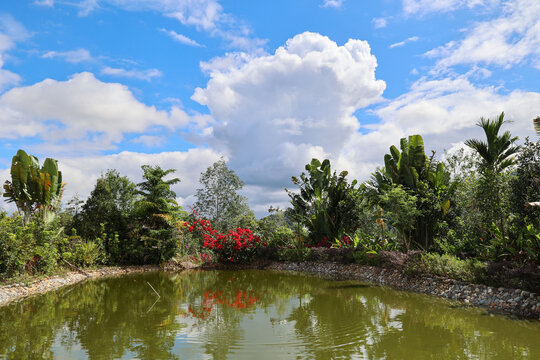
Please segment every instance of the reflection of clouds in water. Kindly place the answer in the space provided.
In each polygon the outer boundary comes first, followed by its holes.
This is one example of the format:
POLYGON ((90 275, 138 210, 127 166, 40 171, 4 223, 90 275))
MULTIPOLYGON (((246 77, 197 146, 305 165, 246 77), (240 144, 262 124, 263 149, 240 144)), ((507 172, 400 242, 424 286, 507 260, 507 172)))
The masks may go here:
POLYGON ((448 301, 379 287, 363 287, 351 282, 331 282, 315 277, 260 271, 239 271, 235 272, 195 272, 178 274, 154 273, 90 282, 62 291, 31 299, 0 309, 0 358, 23 358, 22 353, 40 358, 47 351, 56 358, 182 359, 250 359, 310 358, 377 359, 382 358, 417 359, 429 354, 442 358, 472 358, 494 353, 501 358, 510 358, 518 351, 532 358, 540 358, 540 345, 536 341, 540 332, 540 324, 510 320, 503 317, 487 317, 478 309, 453 308, 448 301), (149 280, 161 296, 160 300, 148 311, 157 298, 147 285, 149 280), (407 349, 403 344, 416 344, 407 349), (205 317, 194 317, 202 312, 205 317))

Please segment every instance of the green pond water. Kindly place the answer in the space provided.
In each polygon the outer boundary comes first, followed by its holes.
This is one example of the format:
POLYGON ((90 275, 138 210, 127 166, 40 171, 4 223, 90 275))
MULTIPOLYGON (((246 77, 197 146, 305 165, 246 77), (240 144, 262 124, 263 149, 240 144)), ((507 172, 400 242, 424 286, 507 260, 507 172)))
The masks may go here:
POLYGON ((317 277, 267 271, 198 271, 183 273, 154 272, 90 281, 0 308, 0 359, 256 359, 536 359, 540 359, 540 322, 519 320, 488 314, 482 309, 468 308, 437 298, 349 281, 329 281, 317 277), (152 285, 159 294, 160 299, 148 284, 152 285))

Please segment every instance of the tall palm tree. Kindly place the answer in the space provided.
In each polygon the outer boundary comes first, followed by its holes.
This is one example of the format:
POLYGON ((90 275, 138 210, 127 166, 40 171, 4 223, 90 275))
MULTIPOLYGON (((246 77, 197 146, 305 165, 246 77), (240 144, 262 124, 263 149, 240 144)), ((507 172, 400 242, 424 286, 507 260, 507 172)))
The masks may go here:
MULTIPOLYGON (((513 157, 519 150, 519 146, 515 144, 519 137, 513 137, 508 130, 499 136, 499 131, 502 125, 507 122, 504 119, 504 112, 502 112, 497 119, 493 120, 481 118, 477 125, 483 129, 486 136, 486 142, 476 139, 465 140, 465 144, 476 151, 480 155, 483 160, 483 167, 486 169, 499 172, 512 165, 515 161, 513 157)), ((535 118, 535 124, 537 123, 535 118)))
POLYGON ((514 155, 519 151, 520 147, 514 143, 518 140, 518 137, 512 137, 509 131, 505 131, 502 135, 498 135, 501 127, 505 122, 504 117, 504 112, 502 112, 497 119, 493 120, 481 118, 477 125, 483 129, 486 136, 486 141, 471 139, 465 141, 465 144, 476 151, 481 156, 482 160, 480 169, 486 182, 482 186, 481 191, 488 194, 488 204, 484 204, 484 208, 479 210, 484 212, 489 225, 494 221, 502 234, 503 241, 505 241, 505 224, 506 216, 502 205, 501 184, 501 172, 515 163, 514 155))

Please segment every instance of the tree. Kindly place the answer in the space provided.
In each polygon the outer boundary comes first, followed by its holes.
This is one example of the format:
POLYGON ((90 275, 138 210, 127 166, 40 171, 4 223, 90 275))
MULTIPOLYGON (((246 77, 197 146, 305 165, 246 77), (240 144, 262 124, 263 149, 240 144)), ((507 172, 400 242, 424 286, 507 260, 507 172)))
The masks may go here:
POLYGON ((413 195, 409 194, 402 185, 395 185, 384 191, 380 198, 381 204, 386 211, 385 216, 397 230, 403 242, 404 250, 409 251, 411 243, 411 236, 417 224, 418 217, 422 215, 422 212, 416 208, 417 198, 413 195))
POLYGON ((318 159, 312 159, 311 163, 306 165, 307 173, 302 173, 299 178, 292 176, 292 182, 300 187, 300 192, 296 193, 285 189, 289 196, 296 217, 308 230, 313 243, 326 240, 331 241, 341 239, 344 235, 354 233, 358 227, 357 208, 359 202, 357 198, 358 190, 354 188, 356 180, 349 184, 346 178, 349 172, 343 171, 339 175, 331 172, 330 160, 326 159, 321 163, 318 159))
POLYGON ((481 170, 493 173, 500 172, 514 164, 515 161, 513 156, 519 152, 519 147, 515 143, 519 137, 513 137, 509 131, 505 131, 502 135, 499 135, 499 131, 502 125, 507 122, 504 119, 504 112, 502 112, 497 119, 493 120, 481 118, 477 125, 482 128, 486 136, 486 141, 471 139, 465 141, 465 144, 477 152, 482 157, 481 170))
POLYGON ((195 202, 194 207, 200 217, 204 217, 210 220, 215 228, 224 231, 235 226, 235 219, 242 215, 251 213, 247 202, 247 198, 238 194, 244 185, 243 181, 237 176, 233 170, 228 168, 225 160, 222 158, 206 169, 205 173, 201 173, 200 182, 203 188, 197 189, 196 194, 197 201, 195 202))
POLYGON ((36 210, 40 213, 45 223, 49 223, 53 218, 60 205, 64 183, 62 183, 62 173, 58 169, 58 161, 47 157, 40 170, 39 165, 39 161, 37 157, 27 154, 24 150, 19 150, 12 160, 11 171, 11 181, 6 181, 4 185, 4 197, 8 197, 8 202, 14 202, 19 210, 24 214, 23 221, 26 225, 30 221, 30 217, 36 210))
POLYGON ((540 207, 536 206, 527 206, 525 204, 540 201, 540 140, 532 142, 527 138, 517 159, 515 175, 512 179, 511 184, 511 189, 510 204, 513 213, 518 215, 516 220, 519 232, 526 224, 526 220, 533 224, 540 229, 540 207))
POLYGON ((144 181, 136 185, 140 189, 136 192, 142 197, 135 203, 134 212, 138 223, 136 231, 132 235, 133 241, 138 241, 138 245, 134 254, 135 260, 145 263, 157 263, 165 261, 171 258, 175 254, 178 244, 174 236, 174 226, 176 218, 181 210, 176 201, 176 193, 169 187, 181 181, 177 177, 169 180, 164 180, 164 177, 174 172, 174 169, 163 170, 158 166, 142 165, 144 181))
POLYGON ((477 139, 469 139, 464 143, 474 150, 480 155, 481 159, 480 167, 481 177, 478 189, 478 196, 485 200, 486 204, 481 210, 484 215, 484 219, 487 224, 495 223, 500 231, 504 240, 505 238, 505 226, 507 210, 506 198, 503 198, 503 190, 507 184, 504 180, 504 171, 515 163, 514 155, 518 153, 520 148, 516 143, 519 137, 513 137, 509 131, 505 131, 501 136, 499 133, 500 129, 505 122, 504 117, 503 111, 496 120, 481 118, 477 125, 483 129, 486 137, 486 141, 482 141, 477 139))
POLYGON ((134 204, 137 199, 137 193, 136 186, 130 179, 125 176, 121 176, 118 171, 109 169, 106 173, 101 175, 97 180, 95 186, 85 204, 83 205, 80 213, 74 216, 74 223, 79 235, 86 239, 95 239, 100 238, 104 243, 105 250, 113 262, 123 262, 127 251, 126 244, 129 226, 134 204), (106 238, 101 238, 106 234, 106 238))
POLYGON ((390 153, 384 156, 385 167, 373 174, 371 179, 362 187, 362 191, 372 205, 380 205, 386 212, 390 204, 382 198, 389 191, 394 191, 394 187, 400 184, 416 201, 415 208, 419 212, 411 212, 417 214, 415 222, 412 231, 415 246, 427 249, 433 244, 434 234, 437 223, 447 214, 450 208, 457 183, 451 181, 449 172, 445 168, 444 164, 435 160, 433 154, 430 158, 425 154, 423 138, 419 135, 413 135, 406 138, 401 138, 400 143, 401 151, 394 146, 390 146, 390 153))
POLYGON ((540 135, 540 117, 536 117, 538 118, 533 119, 533 123, 536 131, 539 137, 540 135))

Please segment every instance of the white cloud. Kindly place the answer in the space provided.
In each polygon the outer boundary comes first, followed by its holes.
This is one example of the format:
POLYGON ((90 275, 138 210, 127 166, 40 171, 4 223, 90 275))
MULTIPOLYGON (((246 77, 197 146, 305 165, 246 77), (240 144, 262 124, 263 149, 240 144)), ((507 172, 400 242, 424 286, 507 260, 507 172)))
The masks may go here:
POLYGON ((46 58, 50 59, 55 58, 60 58, 67 62, 74 63, 78 63, 83 62, 92 61, 93 59, 89 51, 85 49, 81 48, 79 49, 70 51, 60 52, 54 51, 50 51, 41 56, 42 58, 46 58))
POLYGON ((535 136, 531 122, 540 107, 540 93, 516 90, 509 92, 499 88, 475 85, 465 76, 435 80, 419 79, 407 93, 376 108, 372 114, 381 118, 379 123, 363 125, 352 115, 355 110, 377 101, 384 87, 374 76, 376 61, 370 53, 368 44, 353 40, 341 47, 319 34, 305 33, 293 38, 271 55, 234 57, 229 68, 217 61, 205 64, 205 69, 211 76, 206 88, 197 90, 192 99, 208 105, 216 122, 206 140, 217 150, 229 156, 231 166, 247 184, 245 194, 249 196, 251 206, 262 217, 270 204, 286 206, 288 199, 282 188, 294 188, 289 176, 299 174, 312 157, 329 158, 336 170, 349 170, 351 179, 366 180, 375 169, 383 164, 383 157, 391 145, 398 144, 400 138, 413 134, 420 134, 424 137, 427 151, 434 149, 441 155, 443 150, 472 137, 482 138, 483 134, 475 124, 480 117, 494 117, 504 110, 507 118, 514 121, 507 128, 520 137, 535 136))
POLYGON ((180 43, 191 46, 201 47, 202 45, 197 42, 196 41, 191 39, 184 35, 176 33, 175 31, 171 30, 162 29, 159 30, 170 36, 171 38, 180 43))
POLYGON ((536 0, 510 0, 504 4, 502 14, 497 18, 490 20, 476 23, 471 29, 467 31, 464 39, 450 42, 445 45, 432 50, 426 53, 427 56, 438 58, 437 68, 442 69, 459 64, 474 64, 481 63, 509 67, 523 62, 530 58, 533 62, 533 66, 536 66, 540 52, 540 2, 536 0))
POLYGON ((137 70, 128 70, 121 68, 106 67, 102 69, 101 74, 115 76, 133 78, 148 81, 152 80, 154 78, 163 76, 162 72, 157 69, 137 70))
POLYGON ((142 135, 132 140, 133 143, 138 143, 143 144, 147 147, 157 147, 163 145, 166 141, 166 137, 162 136, 161 136, 142 135))
POLYGON ((2 126, 0 138, 14 138, 38 136, 47 142, 48 149, 52 151, 81 151, 110 149, 114 144, 122 141, 124 133, 142 133, 150 127, 162 127, 172 130, 186 126, 191 119, 183 110, 173 107, 170 112, 158 110, 153 106, 148 106, 138 101, 127 87, 121 84, 101 82, 90 73, 85 72, 73 75, 68 81, 59 81, 48 79, 30 86, 21 87, 12 89, 0 96, 0 122, 2 126))
POLYGON ((0 16, 0 92, 11 86, 18 84, 20 81, 20 76, 4 68, 6 57, 6 53, 15 47, 16 42, 26 40, 30 35, 23 25, 15 20, 12 16, 4 14, 0 16))
POLYGON ((389 48, 401 47, 405 45, 406 43, 418 41, 419 39, 420 38, 416 36, 412 36, 400 42, 394 43, 389 46, 389 48))
MULTIPOLYGON (((475 86, 465 76, 436 80, 419 79, 409 91, 374 112, 381 118, 381 123, 370 126, 372 131, 367 134, 357 134, 347 146, 354 151, 346 157, 357 163, 373 163, 381 166, 384 153, 388 152, 388 147, 392 144, 398 144, 399 138, 414 134, 421 134, 424 138, 427 151, 433 149, 441 155, 442 151, 469 138, 483 138, 483 133, 475 124, 482 117, 492 118, 504 111, 507 119, 514 121, 505 127, 522 139, 527 136, 535 137, 531 120, 537 116, 540 105, 540 93, 516 90, 506 93, 500 89, 488 86, 484 87, 475 86)), ((365 178, 374 167, 358 176, 365 178)))
MULTIPOLYGON (((76 5, 80 7, 79 16, 86 16, 102 4, 109 4, 130 11, 154 11, 162 13, 165 16, 176 19, 185 26, 194 26, 197 30, 206 32, 213 36, 219 37, 225 40, 231 47, 250 50, 255 49, 267 41, 252 37, 250 29, 229 14, 224 12, 223 8, 218 0, 83 0, 76 5)), ((184 39, 184 43, 188 43, 191 39, 179 34, 179 38, 184 39)))
POLYGON ((80 8, 79 9, 78 15, 81 16, 87 16, 93 11, 97 8, 99 8, 99 0, 82 0, 78 3, 75 5, 80 8))
POLYGON ((387 19, 385 18, 373 18, 372 21, 374 28, 378 29, 383 28, 387 26, 387 19))
POLYGON ((324 0, 322 6, 325 7, 331 7, 338 8, 342 6, 344 1, 345 0, 324 0))
MULTIPOLYGON (((329 38, 316 33, 306 32, 289 39, 285 46, 278 48, 272 55, 248 56, 233 56, 233 61, 227 62, 232 67, 224 67, 220 60, 204 64, 204 68, 211 77, 205 89, 198 88, 192 97, 195 101, 208 106, 215 121, 206 141, 217 150, 229 156, 231 166, 249 186, 263 186, 270 192, 290 185, 290 176, 298 174, 312 157, 322 157, 339 154, 347 141, 357 130, 359 125, 353 113, 358 109, 380 101, 386 83, 375 78, 376 61, 367 42, 358 40, 350 40, 340 47, 329 38)), ((252 205, 261 203, 258 198, 251 199, 252 205)))
POLYGON ((379 123, 363 126, 367 133, 354 133, 348 140, 340 153, 331 158, 336 168, 349 170, 351 178, 366 180, 377 167, 383 165, 384 154, 388 153, 390 145, 398 145, 400 138, 415 134, 423 135, 427 154, 433 149, 442 157, 443 150, 454 148, 468 138, 483 138, 484 134, 476 124, 480 117, 494 118, 504 111, 506 119, 514 121, 504 127, 523 140, 527 135, 534 139, 535 135, 532 124, 532 119, 537 116, 540 105, 540 93, 515 90, 509 93, 493 87, 481 87, 473 85, 465 76, 436 80, 421 79, 412 85, 411 90, 373 111, 380 119, 379 123))
POLYGON ((435 12, 449 12, 464 8, 472 8, 480 6, 487 8, 492 8, 499 4, 501 0, 402 0, 403 10, 406 15, 414 15, 412 14, 423 15, 435 12))
POLYGON ((382 118, 384 123, 390 123, 401 128, 404 132, 409 133, 440 134, 446 136, 450 133, 460 134, 466 138, 468 131, 475 128, 474 124, 482 116, 487 117, 494 116, 505 110, 507 117, 517 119, 512 128, 516 135, 523 136, 532 133, 531 119, 535 117, 540 107, 540 93, 515 90, 507 94, 502 93, 501 89, 490 87, 478 87, 474 85, 466 78, 462 76, 453 79, 431 80, 422 79, 416 82, 409 92, 392 101, 386 106, 378 110, 377 114, 382 118))
POLYGON ((10 15, 6 14, 2 14, 0 17, 0 33, 2 33, 10 38, 15 41, 21 41, 25 40, 31 36, 27 29, 22 24, 17 21, 10 15))
POLYGON ((54 5, 54 0, 37 0, 33 2, 35 3, 34 4, 42 6, 53 7, 54 5))

